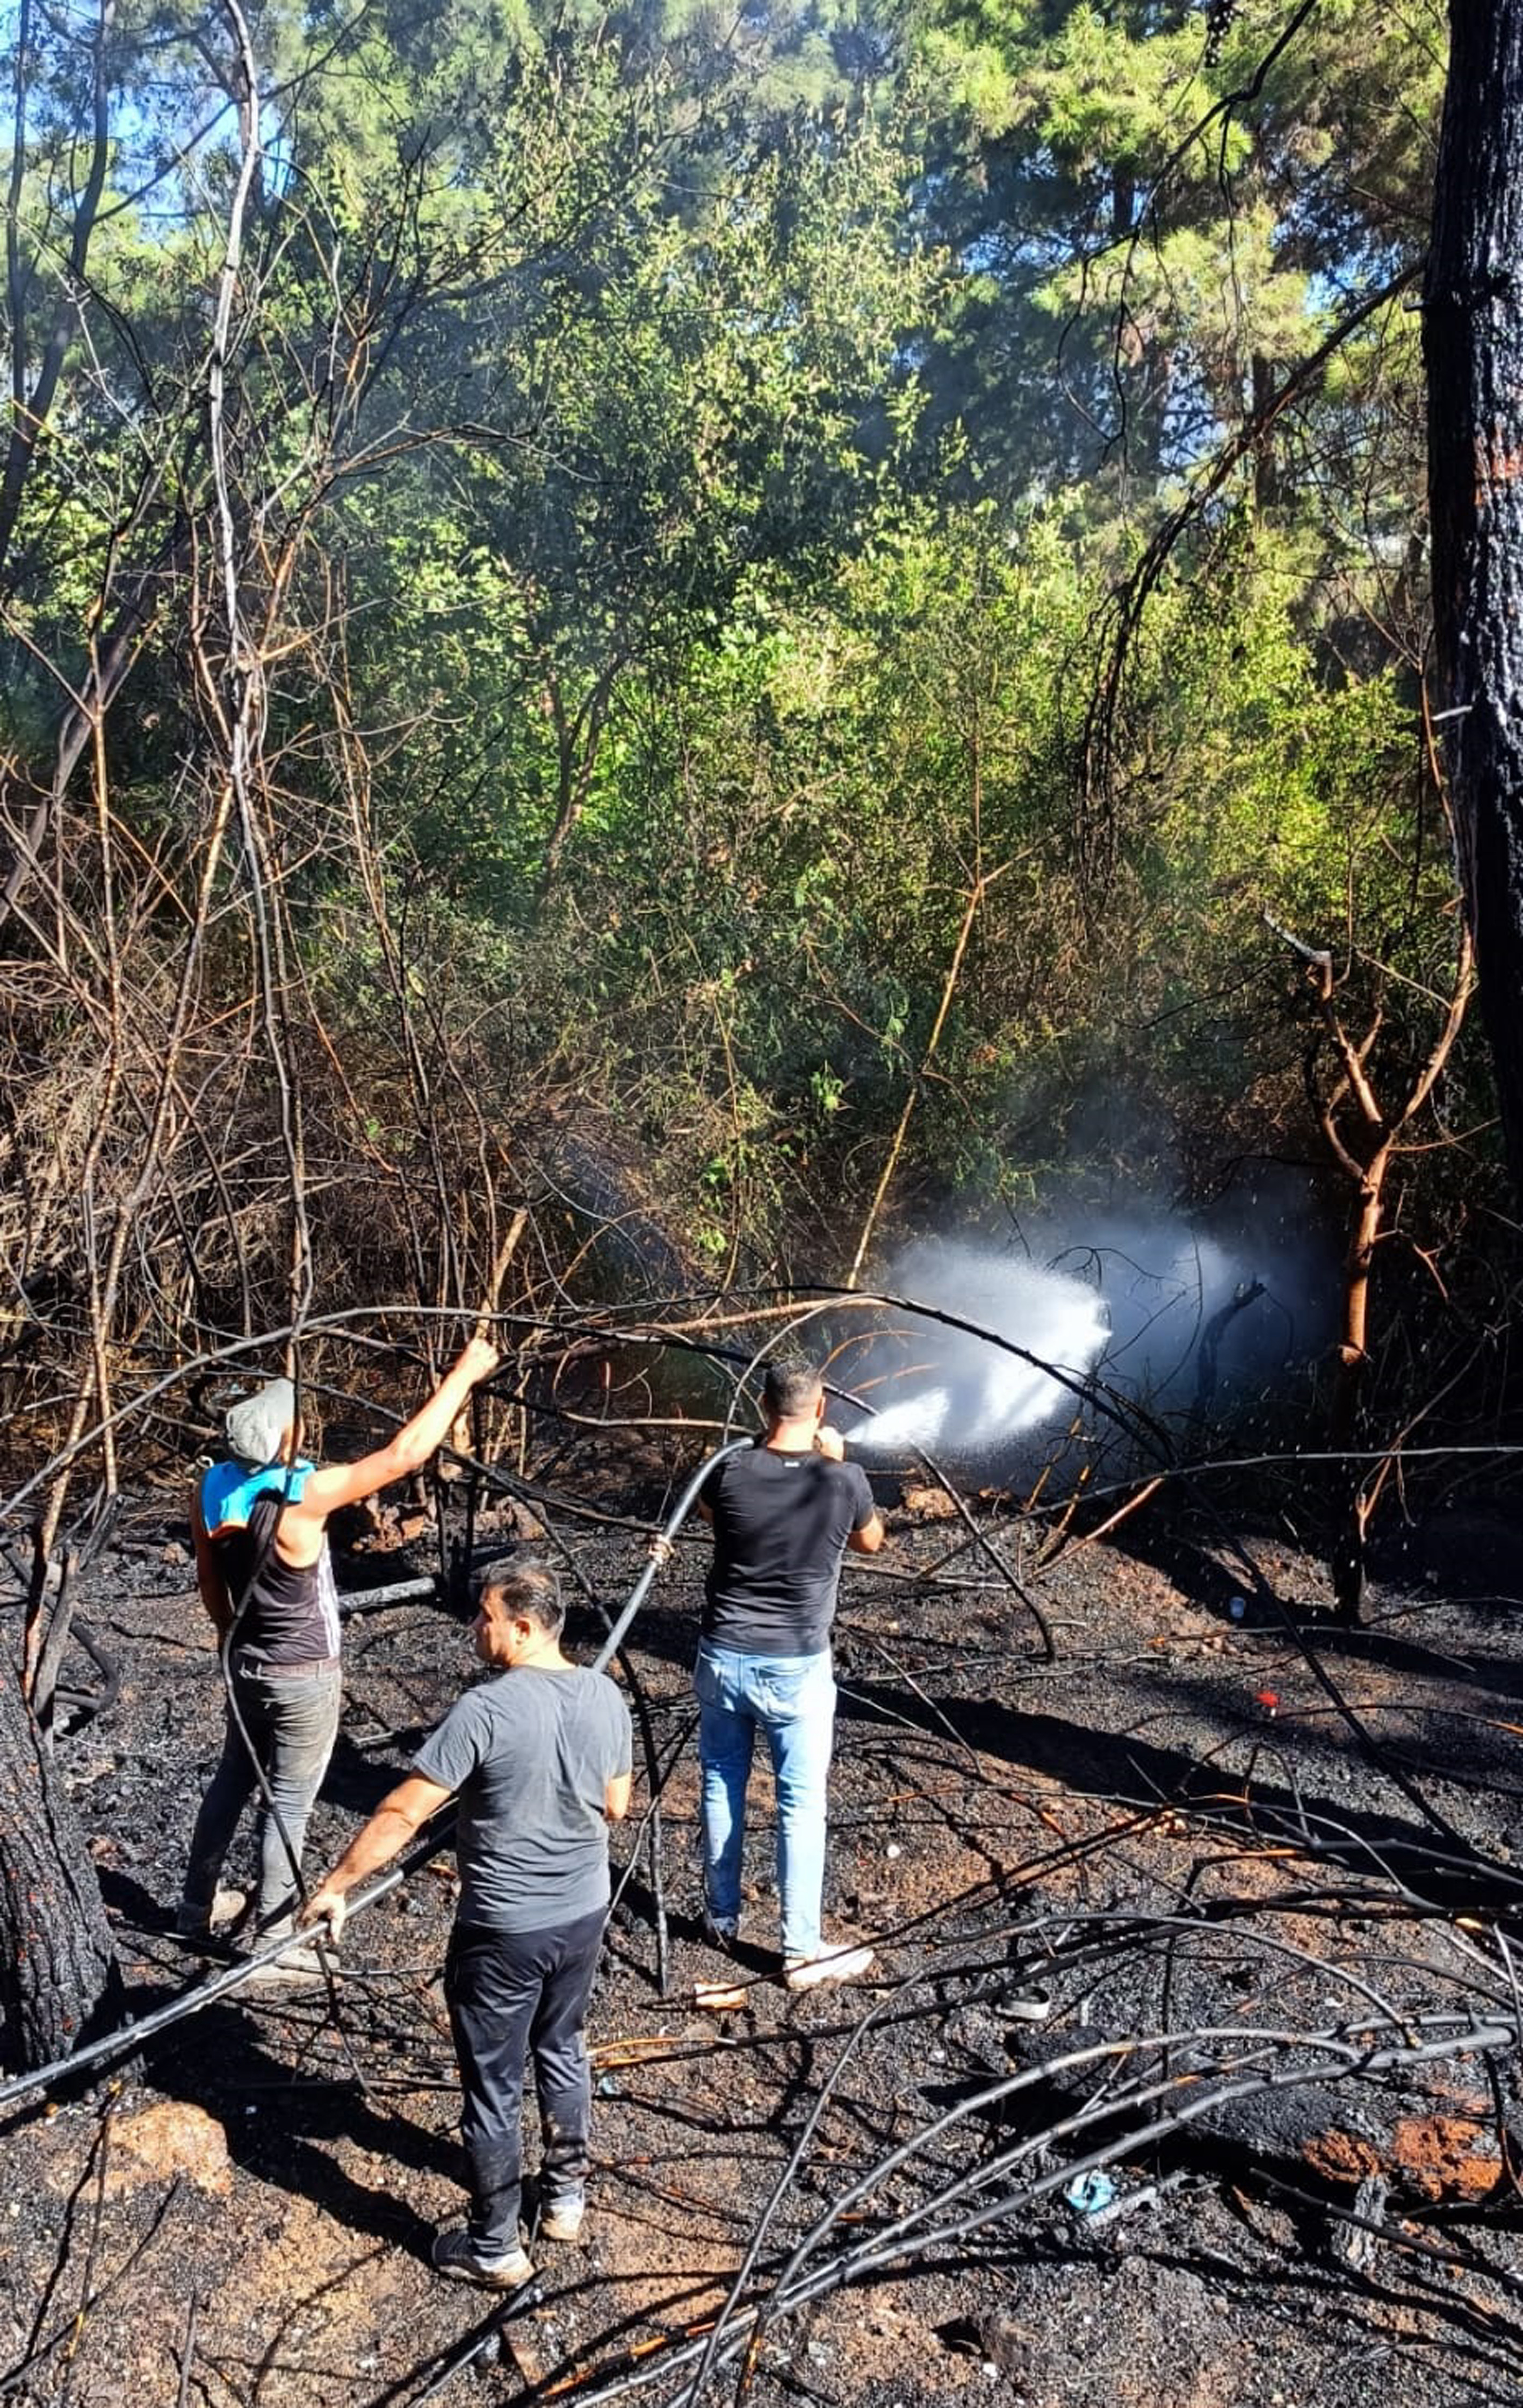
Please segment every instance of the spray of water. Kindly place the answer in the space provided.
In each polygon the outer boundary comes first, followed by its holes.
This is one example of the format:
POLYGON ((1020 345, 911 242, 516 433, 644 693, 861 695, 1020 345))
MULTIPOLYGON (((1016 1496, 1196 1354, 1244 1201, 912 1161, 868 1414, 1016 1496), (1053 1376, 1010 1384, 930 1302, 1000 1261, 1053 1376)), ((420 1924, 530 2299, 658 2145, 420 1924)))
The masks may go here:
MULTIPOLYGON (((986 1328, 1075 1378, 1091 1371, 1155 1413, 1198 1417, 1220 1404, 1267 1394, 1327 1341, 1337 1286, 1336 1254, 1318 1218, 1317 1197, 1302 1179, 1261 1168, 1204 1217, 1190 1221, 1165 1198, 1135 1194, 1120 1211, 1056 1197, 1049 1211, 1028 1224, 1023 1238, 922 1240, 903 1251, 885 1270, 882 1286, 986 1328)), ((1072 1390, 1000 1348, 911 1313, 847 1339, 832 1372, 878 1409, 852 1431, 853 1444, 884 1463, 920 1447, 955 1458, 1001 1458, 1013 1441, 1075 1412, 1072 1390)))
MULTIPOLYGON (((970 1335, 922 1323, 874 1339, 864 1377, 854 1382, 880 1410, 852 1433, 855 1447, 879 1455, 944 1446, 964 1455, 988 1455, 1014 1437, 1042 1426, 1072 1398, 1061 1383, 1000 1347, 970 1335)), ((1075 1377, 1083 1375, 1099 1358, 1109 1338, 1109 1323, 1101 1296, 1083 1281, 1017 1257, 1004 1257, 966 1246, 929 1244, 910 1249, 893 1268, 895 1288, 979 1324, 1075 1377)))

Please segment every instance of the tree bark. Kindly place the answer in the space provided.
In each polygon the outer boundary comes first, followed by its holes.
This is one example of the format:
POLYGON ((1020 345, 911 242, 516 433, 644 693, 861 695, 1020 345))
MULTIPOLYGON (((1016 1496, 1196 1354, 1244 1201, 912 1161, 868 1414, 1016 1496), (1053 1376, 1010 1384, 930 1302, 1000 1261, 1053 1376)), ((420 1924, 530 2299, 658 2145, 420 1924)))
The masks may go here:
POLYGON ((31 2071, 116 2026, 123 2014, 121 1978, 95 1871, 70 1799, 45 1748, 12 1667, 0 1668, 0 2060, 8 2071, 31 2071))
POLYGON ((1523 990, 1523 0, 1450 0, 1451 54, 1436 176, 1432 237, 1424 290, 1424 349, 1429 392, 1429 468, 1438 709, 1455 816, 1459 867, 1478 961, 1482 1013, 1495 1067, 1503 1140, 1516 1188, 1523 1196, 1523 1035, 1517 1000, 1523 990))

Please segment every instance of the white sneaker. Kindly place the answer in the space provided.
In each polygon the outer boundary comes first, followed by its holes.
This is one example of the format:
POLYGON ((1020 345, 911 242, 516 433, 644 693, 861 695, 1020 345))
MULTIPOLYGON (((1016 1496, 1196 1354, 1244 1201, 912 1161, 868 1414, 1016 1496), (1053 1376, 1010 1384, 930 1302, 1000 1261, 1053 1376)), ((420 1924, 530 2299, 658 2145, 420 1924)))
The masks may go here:
POLYGON ((785 1983, 790 1991, 800 1993, 863 1979, 876 1965, 875 1954, 870 1946, 841 1947, 814 1958, 794 1958, 785 1961, 785 1983))
MULTIPOLYGON (((314 1929, 311 1939, 290 1948, 282 1957, 251 1968, 245 1978, 248 1983, 258 1985, 324 1981, 328 1969, 338 1971, 338 1957, 331 1940, 314 1929)), ((292 1935, 277 1927, 257 1937, 252 1944, 256 1950, 273 1940, 292 1935)))
POLYGON ((251 1903, 251 1893, 246 1888, 218 1886, 209 1919, 209 1928, 214 1934, 231 1934, 246 1920, 251 1903))
POLYGON ((435 2234, 430 2253, 434 2267, 448 2277, 496 2289, 520 2289, 534 2279, 535 2270, 526 2252, 517 2243, 489 2255, 476 2246, 466 2229, 457 2228, 435 2234))
POLYGON ((178 1936, 192 1942, 229 1939, 246 1918, 249 1903, 249 1893, 242 1888, 218 1886, 209 1913, 182 1899, 177 1911, 175 1928, 178 1936))
POLYGON ((552 2197, 545 2202, 538 2229, 539 2238, 557 2243, 576 2243, 581 2236, 585 2215, 585 2192, 578 2186, 552 2197))

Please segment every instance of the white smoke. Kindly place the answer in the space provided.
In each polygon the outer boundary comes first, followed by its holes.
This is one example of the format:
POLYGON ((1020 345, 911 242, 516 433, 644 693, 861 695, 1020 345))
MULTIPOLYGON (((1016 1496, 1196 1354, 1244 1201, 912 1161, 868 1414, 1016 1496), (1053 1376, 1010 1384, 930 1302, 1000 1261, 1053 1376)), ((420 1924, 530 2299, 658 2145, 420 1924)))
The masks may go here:
MULTIPOLYGON (((1190 1224, 1162 1201, 1121 1214, 1075 1210, 1028 1232, 1030 1244, 923 1240, 902 1252, 881 1275, 881 1288, 987 1329, 1078 1381, 1091 1371, 1152 1412, 1189 1415, 1208 1411, 1218 1397, 1261 1392, 1283 1382, 1288 1367, 1326 1340, 1336 1268, 1329 1241, 1316 1227, 1312 1197, 1293 1182, 1263 1177, 1215 1231, 1190 1224)), ((1010 1441, 1079 1410, 1074 1389, 994 1343, 911 1312, 899 1312, 845 1341, 831 1373, 876 1410, 851 1431, 854 1447, 882 1458, 925 1448, 966 1458, 997 1456, 1010 1441)))
MULTIPOLYGON (((1046 1371, 983 1338, 908 1314, 890 1331, 874 1336, 864 1371, 849 1381, 878 1411, 852 1432, 854 1448, 878 1454, 948 1444, 960 1455, 984 1455, 1023 1432, 1037 1428, 1075 1400, 1072 1390, 1046 1371)), ((1030 1262, 965 1245, 926 1243, 908 1250, 893 1266, 885 1287, 986 1327, 1077 1381, 1098 1361, 1110 1337, 1110 1322, 1099 1292, 1081 1279, 1030 1262)))

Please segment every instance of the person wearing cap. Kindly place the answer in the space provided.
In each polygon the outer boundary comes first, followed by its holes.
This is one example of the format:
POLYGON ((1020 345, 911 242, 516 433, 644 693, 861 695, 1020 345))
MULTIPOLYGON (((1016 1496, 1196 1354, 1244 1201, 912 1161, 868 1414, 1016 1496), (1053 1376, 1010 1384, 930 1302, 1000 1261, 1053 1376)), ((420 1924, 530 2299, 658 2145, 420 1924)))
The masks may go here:
POLYGON ((522 2090, 527 2058, 533 2059, 542 2128, 538 2237, 550 2243, 579 2240, 584 2217, 591 2097, 584 2028, 610 1899, 608 1826, 628 1813, 632 1767, 630 1715, 619 1687, 603 1672, 578 1667, 562 1653, 563 1605, 556 1574, 533 1559, 500 1562, 482 1573, 472 1636, 478 1658, 497 1676, 461 1695, 416 1755, 410 1775, 390 1793, 301 1911, 301 1924, 341 1931, 349 1890, 392 1860, 450 1797, 460 1800, 454 1842, 462 1890, 446 1961, 445 1988, 464 2100, 462 2121, 472 2209, 467 2224, 436 2234, 432 2262, 442 2274, 502 2290, 520 2287, 535 2271, 520 2241, 522 2090))
POLYGON ((800 1991, 863 1977, 875 1964, 871 1949, 825 1942, 821 1924, 827 1824, 827 1792, 836 1693, 830 1645, 841 1562, 847 1550, 872 1555, 883 1545, 884 1528, 863 1471, 845 1461, 842 1437, 824 1421, 825 1395, 819 1370, 806 1362, 788 1359, 770 1366, 762 1388, 767 1427, 752 1447, 717 1465, 700 1491, 697 1509, 715 1532, 694 1680, 699 1707, 700 1817, 706 1907, 705 1930, 711 1944, 729 1954, 738 1935, 747 1793, 756 1736, 762 1733, 772 1759, 777 1804, 776 1858, 786 1985, 800 1991))
MULTIPOLYGON (((473 1338, 425 1405, 382 1448, 353 1464, 319 1467, 303 1455, 294 1390, 287 1379, 275 1380, 229 1409, 225 1422, 229 1456, 205 1472, 192 1497, 192 1516, 199 1592, 225 1653, 230 1692, 222 1753, 197 1814, 176 1925, 181 1937, 201 1942, 242 1909, 243 1899, 218 1889, 218 1878, 245 1806, 260 1784, 259 1869, 251 1918, 263 1934, 278 1936, 291 1928, 306 1825, 332 1753, 340 1709, 340 1635, 337 1597, 326 1532, 331 1514, 421 1469, 448 1436, 473 1386, 495 1369, 500 1357, 490 1342, 473 1338)), ((316 1970, 284 1960, 278 1973, 316 1970)))

